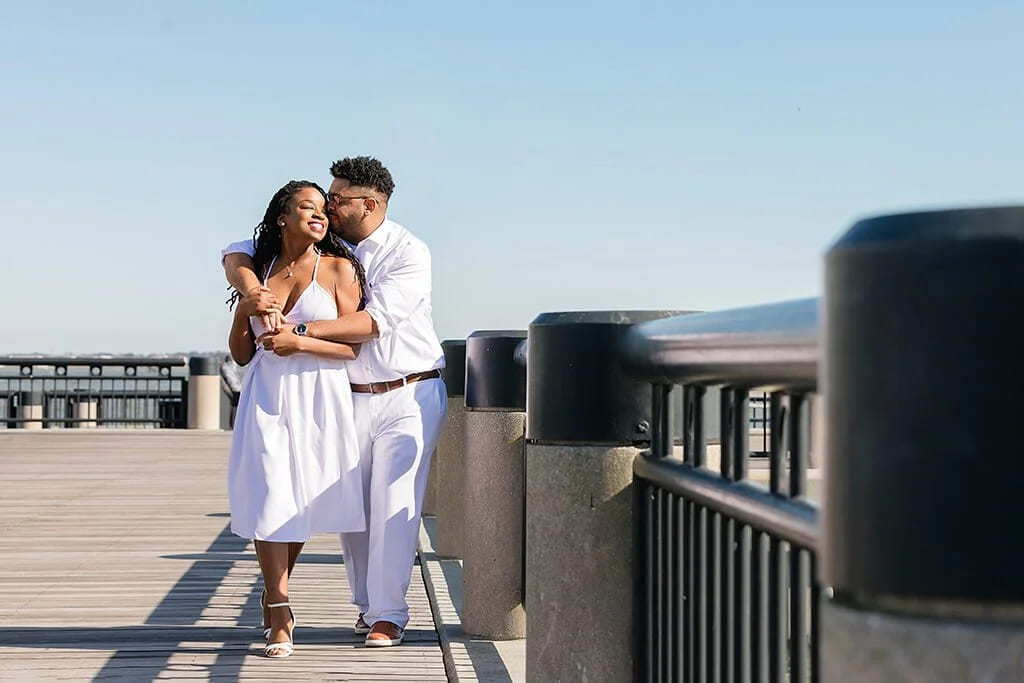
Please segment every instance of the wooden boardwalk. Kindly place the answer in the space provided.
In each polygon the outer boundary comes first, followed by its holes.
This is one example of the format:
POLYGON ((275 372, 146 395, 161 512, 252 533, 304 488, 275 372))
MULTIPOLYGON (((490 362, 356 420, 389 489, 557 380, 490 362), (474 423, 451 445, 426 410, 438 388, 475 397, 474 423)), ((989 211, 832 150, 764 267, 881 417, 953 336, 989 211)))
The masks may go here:
POLYGON ((290 592, 298 623, 295 654, 286 660, 263 659, 259 604, 259 571, 251 544, 229 533, 225 475, 229 434, 180 431, 52 430, 21 432, 0 432, 0 681, 217 680, 446 681, 443 658, 419 567, 414 570, 409 595, 412 612, 405 645, 395 649, 365 649, 350 629, 358 613, 347 601, 348 589, 337 537, 324 535, 310 542, 296 569, 290 592))

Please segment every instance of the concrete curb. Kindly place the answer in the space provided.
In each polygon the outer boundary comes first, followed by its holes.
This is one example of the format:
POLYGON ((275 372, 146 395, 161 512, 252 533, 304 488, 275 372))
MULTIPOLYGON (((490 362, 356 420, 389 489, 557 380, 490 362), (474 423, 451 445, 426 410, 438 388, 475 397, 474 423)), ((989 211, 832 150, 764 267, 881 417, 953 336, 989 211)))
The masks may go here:
POLYGON ((463 632, 461 619, 462 599, 462 561, 453 559, 441 559, 436 556, 433 545, 435 518, 423 518, 420 531, 419 558, 422 575, 443 655, 445 670, 449 681, 463 683, 481 682, 492 683, 525 683, 525 640, 493 641, 470 637, 463 632))
POLYGON ((433 616, 434 625, 438 635, 440 646, 442 650, 445 672, 450 683, 458 683, 460 679, 451 648, 451 642, 445 621, 445 613, 457 614, 451 602, 447 590, 443 590, 443 597, 445 602, 443 614, 433 576, 436 572, 431 572, 430 563, 435 562, 435 555, 431 539, 426 527, 427 519, 421 522, 418 553, 421 572, 433 616))

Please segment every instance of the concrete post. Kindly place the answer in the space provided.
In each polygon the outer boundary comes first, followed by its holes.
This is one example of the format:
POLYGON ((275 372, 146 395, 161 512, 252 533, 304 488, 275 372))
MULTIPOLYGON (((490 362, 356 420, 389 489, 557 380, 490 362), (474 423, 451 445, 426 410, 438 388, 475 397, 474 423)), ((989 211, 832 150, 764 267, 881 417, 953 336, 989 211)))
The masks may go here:
POLYGON ((422 515, 433 517, 437 514, 437 463, 436 446, 431 458, 422 507, 422 515))
POLYGON ((468 337, 466 346, 465 503, 463 588, 464 594, 462 622, 465 633, 493 640, 523 638, 526 634, 526 615, 523 607, 524 443, 526 396, 526 367, 515 360, 515 349, 527 335, 524 331, 476 331, 468 337))
POLYGON ((1024 462, 1019 453, 1020 410, 1014 391, 1024 380, 1020 311, 1024 305, 1024 207, 931 212, 881 217, 859 222, 827 253, 823 368, 825 481, 822 515, 821 581, 833 591, 821 600, 821 680, 827 683, 1024 681, 1024 549, 1020 537, 1019 501, 1024 462))
POLYGON ((633 681, 634 627, 633 460, 640 451, 633 443, 647 438, 651 409, 651 386, 627 376, 617 363, 622 337, 632 324, 669 316, 678 312, 624 312, 544 313, 530 324, 528 346, 526 481, 527 497, 526 528, 527 681, 633 681))
POLYGON ((97 424, 99 400, 85 392, 78 392, 75 398, 75 417, 80 421, 73 422, 74 428, 97 428, 97 424))
POLYGON ((221 389, 219 368, 221 360, 212 356, 197 356, 189 358, 187 429, 216 430, 220 428, 220 401, 221 389))
POLYGON ((465 431, 465 404, 466 340, 446 340, 442 343, 446 365, 444 377, 448 393, 448 408, 447 417, 436 450, 437 501, 436 505, 437 523, 436 528, 437 540, 435 550, 438 556, 449 558, 461 558, 463 554, 465 478, 464 465, 465 431))
POLYGON ((25 421, 21 423, 21 428, 29 430, 38 430, 43 429, 44 407, 44 395, 41 389, 24 390, 20 394, 20 409, 19 417, 25 421))

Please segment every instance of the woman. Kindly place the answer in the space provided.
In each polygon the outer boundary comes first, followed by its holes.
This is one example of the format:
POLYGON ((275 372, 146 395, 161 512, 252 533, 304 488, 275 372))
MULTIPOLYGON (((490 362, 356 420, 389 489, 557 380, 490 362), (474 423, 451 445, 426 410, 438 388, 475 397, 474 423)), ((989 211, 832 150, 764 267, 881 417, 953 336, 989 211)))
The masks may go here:
POLYGON ((264 599, 265 655, 272 658, 288 657, 293 651, 294 616, 288 604, 288 576, 306 540, 316 532, 354 532, 366 529, 351 395, 346 363, 356 357, 359 347, 303 337, 301 322, 334 318, 360 309, 364 302, 365 278, 361 265, 340 238, 327 231, 325 190, 310 181, 291 181, 275 194, 255 232, 254 265, 270 292, 285 305, 280 312, 286 324, 296 324, 295 329, 270 335, 255 312, 260 290, 239 298, 229 337, 229 349, 235 362, 247 366, 237 410, 228 469, 232 532, 254 541, 265 585, 264 599))

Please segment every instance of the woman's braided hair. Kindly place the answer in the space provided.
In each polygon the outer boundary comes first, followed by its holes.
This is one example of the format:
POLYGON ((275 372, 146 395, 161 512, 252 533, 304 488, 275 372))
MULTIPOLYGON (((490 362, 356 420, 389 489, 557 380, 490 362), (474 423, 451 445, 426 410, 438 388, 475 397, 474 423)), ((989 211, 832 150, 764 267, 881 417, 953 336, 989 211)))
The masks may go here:
MULTIPOLYGON (((263 218, 254 231, 255 252, 252 259, 255 271, 261 280, 266 278, 268 269, 274 257, 280 254, 282 246, 281 228, 278 223, 279 217, 288 213, 289 208, 288 203, 300 189, 314 188, 327 200, 327 195, 324 189, 314 182, 293 180, 278 190, 271 199, 263 218)), ((360 287, 360 298, 359 311, 365 307, 367 286, 365 272, 362 265, 340 236, 328 229, 322 240, 315 245, 320 252, 347 259, 353 265, 360 287)), ((243 294, 237 291, 233 291, 227 302, 231 310, 243 294)))

